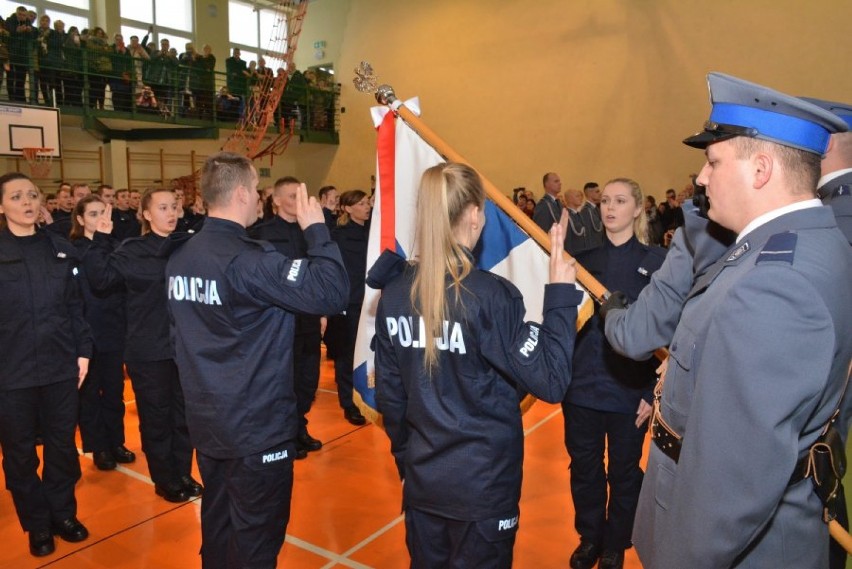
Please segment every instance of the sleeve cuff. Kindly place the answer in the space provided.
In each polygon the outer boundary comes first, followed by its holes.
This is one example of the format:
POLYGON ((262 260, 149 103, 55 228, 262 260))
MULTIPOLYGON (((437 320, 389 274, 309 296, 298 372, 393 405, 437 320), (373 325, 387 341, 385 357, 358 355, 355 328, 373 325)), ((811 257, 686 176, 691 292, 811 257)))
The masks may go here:
POLYGON ((304 231, 304 235, 309 248, 312 246, 324 243, 330 240, 330 233, 327 226, 323 221, 309 225, 304 231))
POLYGON ((545 289, 543 307, 544 312, 554 308, 575 307, 581 303, 583 298, 583 292, 577 289, 574 284, 559 283, 546 284, 545 289))

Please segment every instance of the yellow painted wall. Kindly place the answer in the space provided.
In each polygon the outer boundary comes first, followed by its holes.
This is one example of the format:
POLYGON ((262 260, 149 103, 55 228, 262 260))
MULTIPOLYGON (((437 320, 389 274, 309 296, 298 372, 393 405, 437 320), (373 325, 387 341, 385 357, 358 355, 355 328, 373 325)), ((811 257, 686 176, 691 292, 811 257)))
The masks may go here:
MULTIPOLYGON (((681 188, 702 165, 702 154, 679 143, 682 138, 700 129, 709 112, 705 75, 712 70, 727 72, 795 94, 852 101, 852 65, 845 46, 852 6, 848 0, 823 0, 814 4, 792 0, 593 0, 433 0, 426 2, 401 2, 397 0, 352 0, 343 37, 342 55, 338 69, 347 70, 350 77, 338 76, 343 85, 341 146, 327 172, 342 187, 357 184, 374 169, 374 133, 366 111, 373 101, 353 89, 350 70, 362 59, 371 61, 382 81, 392 84, 401 98, 419 95, 427 124, 506 192, 519 185, 541 193, 541 175, 550 169, 561 173, 564 187, 621 176, 635 177, 652 194, 660 195, 667 187, 681 188)), ((336 0, 318 0, 310 5, 332 3, 336 0)))

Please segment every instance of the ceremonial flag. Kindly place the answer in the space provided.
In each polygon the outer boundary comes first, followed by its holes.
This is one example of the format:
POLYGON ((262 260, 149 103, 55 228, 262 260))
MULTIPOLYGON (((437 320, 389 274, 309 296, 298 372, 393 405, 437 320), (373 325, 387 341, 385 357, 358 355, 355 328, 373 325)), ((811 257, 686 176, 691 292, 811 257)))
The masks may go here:
MULTIPOLYGON (((384 249, 392 249, 405 258, 413 257, 417 193, 422 173, 429 168, 445 160, 400 118, 386 107, 374 107, 371 112, 378 131, 376 190, 368 244, 367 267, 371 267, 384 249)), ((488 198, 485 206, 486 224, 474 253, 478 268, 490 271, 510 280, 523 294, 528 320, 541 322, 544 286, 549 280, 549 255, 505 213, 488 198)), ((375 403, 373 354, 370 345, 375 329, 375 313, 381 292, 367 287, 361 313, 355 350, 353 379, 356 404, 372 422, 380 422, 375 403)), ((419 115, 418 102, 414 99, 404 103, 408 109, 419 115)), ((583 304, 592 302, 587 294, 583 304)))

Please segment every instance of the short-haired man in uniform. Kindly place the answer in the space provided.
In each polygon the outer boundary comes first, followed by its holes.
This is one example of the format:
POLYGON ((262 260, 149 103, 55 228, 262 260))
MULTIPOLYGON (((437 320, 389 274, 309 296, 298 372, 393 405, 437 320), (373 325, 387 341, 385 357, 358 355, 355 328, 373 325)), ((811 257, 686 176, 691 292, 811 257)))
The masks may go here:
POLYGON ((559 175, 553 172, 548 172, 543 177, 542 181, 544 194, 535 206, 532 218, 538 226, 542 228, 545 232, 549 231, 553 224, 560 222, 563 207, 558 197, 561 192, 561 188, 562 184, 559 175))
POLYGON ((185 397, 187 422, 206 489, 202 507, 202 564, 206 569, 223 567, 275 567, 289 518, 297 422, 296 400, 293 388, 293 340, 295 312, 313 314, 341 312, 348 301, 349 283, 338 247, 332 242, 320 207, 301 184, 297 195, 296 216, 307 241, 307 259, 289 259, 267 242, 250 240, 245 230, 256 218, 258 175, 249 158, 223 151, 207 158, 201 172, 202 197, 208 206, 208 217, 201 231, 181 246, 179 234, 170 243, 180 248, 171 255, 166 270, 173 339, 185 397))
POLYGON ((835 286, 839 282, 852 282, 852 253, 831 212, 814 197, 821 157, 832 133, 847 129, 842 120, 817 106, 754 84, 714 72, 708 76, 713 110, 703 132, 684 140, 687 145, 706 149, 707 161, 697 181, 707 187, 711 219, 737 234, 737 242, 697 280, 687 297, 670 349, 670 359, 659 408, 652 421, 654 438, 634 529, 634 543, 645 567, 726 567, 739 564, 760 567, 826 567, 828 531, 821 518, 822 506, 810 480, 802 479, 801 461, 838 405, 852 351, 852 288, 835 286))
MULTIPOLYGON (((294 359, 294 386, 297 404, 298 426, 298 433, 296 441, 297 459, 306 458, 308 452, 320 450, 323 442, 310 436, 307 429, 307 414, 310 410, 317 391, 320 372, 321 350, 321 334, 320 317, 314 315, 298 314, 296 318, 293 353, 294 359)), ((248 232, 252 238, 268 241, 282 254, 292 259, 301 259, 307 255, 307 243, 296 216, 296 206, 300 184, 299 180, 294 177, 286 176, 277 180, 272 189, 271 197, 276 209, 277 215, 268 221, 254 226, 248 232)))

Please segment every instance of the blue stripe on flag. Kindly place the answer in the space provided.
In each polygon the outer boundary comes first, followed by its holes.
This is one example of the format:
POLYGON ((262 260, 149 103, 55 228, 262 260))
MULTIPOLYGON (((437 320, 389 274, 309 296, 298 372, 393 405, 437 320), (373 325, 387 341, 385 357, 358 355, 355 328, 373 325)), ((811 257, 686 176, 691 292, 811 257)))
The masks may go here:
POLYGON ((485 208, 486 222, 481 238, 474 251, 474 255, 478 262, 477 267, 484 270, 490 270, 508 256, 512 249, 524 242, 529 238, 512 219, 490 200, 486 200, 485 208))
POLYGON ((367 375, 367 363, 365 360, 353 370, 353 387, 360 395, 366 404, 373 409, 377 409, 375 398, 375 389, 368 388, 367 375))

